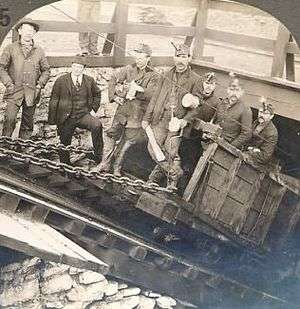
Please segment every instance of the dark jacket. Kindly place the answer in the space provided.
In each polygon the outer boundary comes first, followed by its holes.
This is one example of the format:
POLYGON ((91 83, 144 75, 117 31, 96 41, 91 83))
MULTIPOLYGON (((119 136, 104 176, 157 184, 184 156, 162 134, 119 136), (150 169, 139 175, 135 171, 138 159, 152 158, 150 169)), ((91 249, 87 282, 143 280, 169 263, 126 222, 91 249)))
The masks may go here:
POLYGON ((141 127, 141 122, 144 115, 145 111, 154 92, 158 81, 159 77, 158 73, 150 69, 146 69, 142 71, 137 69, 136 65, 129 65, 122 68, 115 74, 114 74, 109 82, 109 98, 111 102, 116 95, 115 91, 117 83, 124 83, 125 81, 129 84, 132 81, 136 81, 138 85, 144 88, 144 92, 137 92, 135 99, 131 100, 126 100, 124 104, 118 107, 116 113, 115 117, 115 121, 124 125, 129 128, 136 128, 141 127))
POLYGON ((223 130, 222 135, 224 139, 234 146, 238 148, 242 148, 251 138, 252 134, 252 110, 241 101, 239 101, 235 104, 230 107, 229 108, 225 98, 217 107, 216 120, 216 124, 219 124, 223 130))
POLYGON ((199 106, 198 111, 197 118, 198 118, 206 122, 207 122, 211 121, 216 113, 218 104, 219 104, 219 100, 213 95, 212 95, 208 97, 203 97, 203 103, 199 106))
MULTIPOLYGON (((32 106, 36 97, 36 85, 39 84, 43 88, 49 79, 50 73, 50 67, 43 51, 40 47, 34 45, 27 57, 25 57, 19 41, 17 41, 5 47, 0 59, 0 81, 6 86, 15 85, 14 89, 14 93, 22 89, 24 89, 25 96, 27 105, 32 106)), ((9 94, 13 96, 13 93, 9 94)))
POLYGON ((256 128, 259 122, 255 121, 253 125, 253 131, 252 138, 247 145, 249 147, 259 148, 260 152, 251 152, 251 157, 255 162, 263 164, 268 162, 272 157, 274 153, 278 140, 278 132, 275 126, 271 121, 265 125, 262 129, 257 131, 256 128))
MULTIPOLYGON (((63 124, 70 115, 72 111, 72 104, 73 106, 71 91, 72 93, 72 81, 71 74, 69 73, 59 77, 55 82, 53 87, 49 104, 49 111, 48 120, 49 124, 55 124, 59 125, 63 124)), ((88 91, 88 98, 87 103, 89 111, 94 110, 96 113, 100 105, 101 97, 101 92, 93 78, 89 76, 84 74, 83 79, 87 87, 88 91)))
MULTIPOLYGON (((181 119, 183 118, 188 121, 192 120, 197 114, 197 109, 188 109, 183 107, 181 103, 182 99, 185 94, 190 93, 197 96, 201 99, 202 85, 202 78, 194 72, 189 66, 186 71, 179 74, 179 78, 177 82, 178 88, 176 97, 177 99, 177 107, 174 112, 174 116, 181 119)), ((157 86, 156 90, 153 95, 148 106, 145 114, 143 120, 148 122, 154 125, 158 124, 162 117, 164 112, 164 108, 168 101, 169 100, 173 84, 172 82, 173 78, 173 74, 175 74, 175 67, 164 74, 160 79, 157 86)))

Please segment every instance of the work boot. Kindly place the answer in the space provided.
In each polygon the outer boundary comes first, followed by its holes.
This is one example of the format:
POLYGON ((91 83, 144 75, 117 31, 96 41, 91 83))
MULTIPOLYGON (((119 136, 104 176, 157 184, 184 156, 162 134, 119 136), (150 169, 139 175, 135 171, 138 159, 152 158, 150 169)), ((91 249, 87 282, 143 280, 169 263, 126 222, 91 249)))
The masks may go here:
POLYGON ((148 183, 154 182, 152 183, 158 183, 158 185, 163 178, 165 174, 164 173, 162 169, 159 165, 156 165, 150 174, 148 178, 148 182, 147 180, 148 183))

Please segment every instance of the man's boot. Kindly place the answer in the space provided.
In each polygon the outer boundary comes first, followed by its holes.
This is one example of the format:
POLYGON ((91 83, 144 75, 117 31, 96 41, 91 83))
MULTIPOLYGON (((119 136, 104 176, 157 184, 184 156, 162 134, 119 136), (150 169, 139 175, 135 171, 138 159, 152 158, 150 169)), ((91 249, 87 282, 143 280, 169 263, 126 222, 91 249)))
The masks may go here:
POLYGON ((156 165, 150 174, 148 178, 148 183, 152 183, 151 182, 159 184, 161 180, 162 180, 165 175, 161 167, 159 166, 161 165, 156 165))

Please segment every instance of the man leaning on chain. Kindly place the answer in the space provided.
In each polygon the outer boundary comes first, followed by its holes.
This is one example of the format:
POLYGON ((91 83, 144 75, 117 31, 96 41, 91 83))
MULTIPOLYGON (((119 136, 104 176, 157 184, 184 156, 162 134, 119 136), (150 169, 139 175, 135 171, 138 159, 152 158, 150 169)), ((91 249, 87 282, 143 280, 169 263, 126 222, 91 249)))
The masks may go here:
POLYGON ((32 136, 35 108, 40 99, 40 92, 47 82, 50 75, 50 68, 43 50, 35 44, 33 40, 34 36, 39 29, 39 25, 30 19, 24 19, 15 27, 19 35, 19 40, 7 46, 4 50, 0 59, 0 80, 5 85, 6 89, 4 96, 4 100, 7 104, 6 108, 3 132, 3 136, 12 136, 13 132, 15 128, 18 111, 22 107, 21 125, 20 126, 19 137, 23 139, 28 139, 32 136))

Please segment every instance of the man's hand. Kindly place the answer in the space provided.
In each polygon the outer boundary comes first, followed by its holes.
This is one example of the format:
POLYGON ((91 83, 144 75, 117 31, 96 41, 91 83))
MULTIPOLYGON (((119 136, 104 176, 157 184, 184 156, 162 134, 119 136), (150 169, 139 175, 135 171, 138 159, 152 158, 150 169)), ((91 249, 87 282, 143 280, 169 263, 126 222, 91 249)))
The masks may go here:
POLYGON ((124 103, 124 98, 118 97, 118 96, 114 98, 114 102, 115 102, 120 105, 123 105, 124 103))
POLYGON ((146 129, 149 125, 149 122, 147 121, 142 121, 142 123, 141 124, 143 129, 146 130, 146 129))

